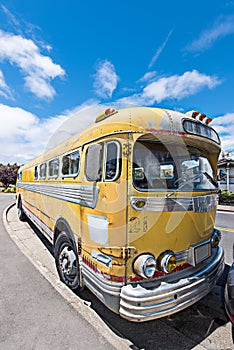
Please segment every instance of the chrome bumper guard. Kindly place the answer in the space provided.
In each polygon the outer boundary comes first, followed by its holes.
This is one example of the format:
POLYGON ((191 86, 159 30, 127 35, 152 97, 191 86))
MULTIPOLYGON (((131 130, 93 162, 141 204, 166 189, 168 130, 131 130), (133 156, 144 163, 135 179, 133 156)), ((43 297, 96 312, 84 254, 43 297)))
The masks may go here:
POLYGON ((222 248, 218 247, 216 254, 209 259, 209 264, 204 267, 188 277, 179 279, 175 282, 169 283, 164 281, 158 286, 147 288, 147 283, 143 283, 129 284, 122 287, 120 295, 120 307, 119 312, 121 316, 131 321, 139 322, 151 320, 170 315, 184 309, 193 304, 208 294, 215 284, 222 273, 224 268, 224 256, 222 248))

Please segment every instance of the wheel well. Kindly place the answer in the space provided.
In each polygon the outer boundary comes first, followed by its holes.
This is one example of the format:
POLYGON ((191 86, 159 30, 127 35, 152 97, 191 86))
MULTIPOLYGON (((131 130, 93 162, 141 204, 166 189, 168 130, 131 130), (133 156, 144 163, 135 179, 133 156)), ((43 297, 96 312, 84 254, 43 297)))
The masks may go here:
POLYGON ((55 246, 56 241, 58 237, 61 232, 65 231, 70 238, 73 242, 75 247, 77 247, 75 240, 74 235, 69 224, 64 218, 59 218, 55 225, 54 232, 53 245, 55 246))

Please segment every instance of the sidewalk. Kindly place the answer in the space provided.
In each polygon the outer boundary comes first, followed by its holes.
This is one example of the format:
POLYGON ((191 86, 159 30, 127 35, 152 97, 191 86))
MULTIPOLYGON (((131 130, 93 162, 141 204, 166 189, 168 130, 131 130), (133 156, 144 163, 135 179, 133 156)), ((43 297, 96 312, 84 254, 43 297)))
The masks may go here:
POLYGON ((224 205, 218 205, 217 210, 219 211, 234 212, 234 206, 224 205))
MULTIPOLYGON (((32 264, 40 273, 50 284, 66 301, 64 308, 66 308, 66 304, 77 312, 74 315, 72 311, 63 314, 62 316, 59 307, 52 307, 55 297, 53 297, 53 301, 50 300, 50 304, 41 306, 43 310, 49 309, 51 313, 55 311, 58 313, 55 322, 53 319, 53 325, 59 322, 61 317, 64 317, 64 329, 66 334, 66 338, 70 336, 70 340, 65 344, 67 349, 77 348, 74 344, 79 341, 79 350, 87 348, 87 342, 91 347, 95 346, 95 349, 128 349, 133 344, 127 339, 122 338, 111 330, 101 318, 91 307, 90 302, 80 298, 60 281, 55 266, 54 259, 46 246, 42 242, 38 236, 32 229, 27 221, 21 223, 18 219, 16 206, 14 204, 5 209, 3 216, 3 224, 9 235, 19 248, 22 253, 29 259, 32 264), (68 318, 71 325, 69 330, 65 330, 65 323, 68 318), (90 337, 88 337, 87 329, 89 329, 90 337), (81 338, 79 339, 79 334, 82 334, 81 338), (77 330, 73 330, 76 326, 77 330), (48 308, 53 308, 52 311, 48 308)), ((21 283, 25 284, 27 290, 27 280, 38 277, 37 273, 23 278, 21 283)), ((50 298, 50 293, 42 290, 44 298, 40 303, 45 302, 50 298)), ((37 298, 31 297, 33 290, 29 287, 28 292, 29 296, 34 302, 37 298)), ((49 334, 51 326, 46 326, 46 333, 49 334)), ((35 326, 36 330, 34 336, 37 337, 37 327, 35 326)), ((62 329, 60 322, 57 329, 62 329)), ((49 315, 41 316, 42 320, 49 315)), ((53 348, 49 346, 48 350, 53 348)), ((41 348, 45 345, 42 340, 43 345, 41 348)), ((33 302, 31 307, 34 307, 33 302)))

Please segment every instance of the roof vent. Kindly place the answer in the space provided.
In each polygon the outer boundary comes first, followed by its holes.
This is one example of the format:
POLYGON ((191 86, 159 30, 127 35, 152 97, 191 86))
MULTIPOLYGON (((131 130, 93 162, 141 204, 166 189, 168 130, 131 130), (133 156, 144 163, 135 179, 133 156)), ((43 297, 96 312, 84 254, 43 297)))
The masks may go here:
POLYGON ((100 114, 96 119, 95 122, 97 123, 113 115, 114 114, 118 113, 118 111, 114 109, 108 108, 107 108, 104 113, 100 114))

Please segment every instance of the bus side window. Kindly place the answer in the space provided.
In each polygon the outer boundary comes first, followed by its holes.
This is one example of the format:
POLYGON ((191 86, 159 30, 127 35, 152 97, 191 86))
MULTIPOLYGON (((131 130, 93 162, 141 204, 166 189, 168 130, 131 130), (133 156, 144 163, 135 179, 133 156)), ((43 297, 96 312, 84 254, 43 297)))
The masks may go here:
POLYGON ((38 166, 35 166, 34 171, 34 180, 37 180, 38 178, 38 166))
POLYGON ((119 177, 120 173, 120 146, 118 142, 114 141, 111 141, 106 143, 105 156, 105 163, 104 167, 105 171, 104 178, 105 181, 113 181, 117 179, 119 177))
POLYGON ((18 174, 18 180, 22 180, 22 172, 21 170, 18 174))
POLYGON ((41 179, 45 179, 46 177, 47 168, 47 164, 46 163, 42 163, 39 168, 39 178, 41 179))
POLYGON ((77 151, 72 153, 64 155, 62 159, 62 176, 67 177, 73 177, 77 176, 79 172, 80 160, 80 155, 79 151, 77 151))
POLYGON ((59 160, 60 159, 56 158, 49 161, 49 167, 48 171, 49 175, 50 178, 54 178, 58 177, 59 169, 59 160))
POLYGON ((86 156, 86 167, 85 171, 87 180, 90 181, 100 181, 102 177, 102 162, 103 148, 102 144, 93 144, 87 149, 86 156))

